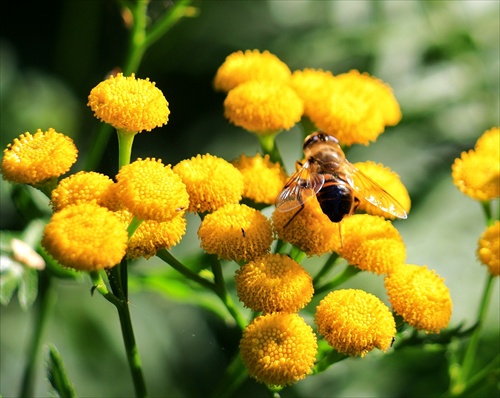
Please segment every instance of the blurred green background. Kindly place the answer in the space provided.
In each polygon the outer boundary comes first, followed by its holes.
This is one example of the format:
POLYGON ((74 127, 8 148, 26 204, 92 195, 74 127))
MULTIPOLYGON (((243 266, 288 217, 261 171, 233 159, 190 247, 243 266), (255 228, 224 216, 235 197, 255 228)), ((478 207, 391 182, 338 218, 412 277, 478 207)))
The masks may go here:
MULTIPOLYGON (((132 157, 157 157, 170 164, 206 152, 231 160, 243 152, 252 156, 259 148, 253 136, 227 122, 223 116, 223 94, 213 92, 212 80, 219 65, 233 51, 249 49, 270 50, 294 70, 308 67, 328 69, 335 74, 354 69, 369 72, 390 84, 402 106, 403 120, 398 126, 388 129, 372 146, 351 148, 350 161, 372 160, 383 163, 399 173, 413 200, 409 220, 396 223, 407 245, 407 263, 427 265, 446 279, 454 304, 451 327, 463 321, 472 326, 486 278, 486 268, 478 264, 475 254, 477 240, 485 225, 480 205, 459 192, 452 184, 449 168, 463 150, 468 150, 485 130, 499 125, 500 2, 496 0, 444 1, 204 1, 192 3, 200 10, 197 17, 184 19, 148 51, 137 75, 155 81, 170 103, 171 116, 167 126, 137 135, 132 157)), ((11 2, 0 18, 0 142, 3 148, 21 133, 53 128, 74 138, 81 153, 74 171, 82 167, 98 123, 86 105, 88 92, 114 68, 122 64, 128 39, 116 1, 11 2)), ((132 316, 151 396, 188 397, 206 396, 215 388, 238 345, 239 333, 211 312, 192 304, 194 298, 173 276, 165 294, 143 290, 133 283, 132 316)), ((91 282, 84 278, 79 281, 63 281, 57 285, 58 300, 44 339, 57 345, 80 397, 123 397, 133 395, 115 309, 99 296, 90 297, 91 282)), ((444 354, 431 349, 409 348, 388 354, 372 353, 363 358, 344 361, 281 392, 283 397, 410 397, 437 396, 447 388, 447 368, 444 354)), ((23 312, 15 299, 1 310, 0 394, 4 397, 17 396, 33 321, 32 312, 23 312)), ((499 286, 497 279, 477 359, 478 367, 500 350, 499 286)), ((9 184, 1 180, 1 230, 20 230, 24 225, 9 199, 9 184)), ((296 128, 277 139, 289 170, 300 156, 301 132, 296 128)), ((180 258, 188 258, 198 253, 197 217, 190 217, 186 238, 172 251, 180 258)), ((385 299, 382 278, 359 274, 348 285, 365 289, 385 299)), ((116 139, 112 137, 98 170, 114 176, 117 162, 116 139)), ((268 396, 263 387, 249 380, 236 392, 237 397, 268 396)), ((138 275, 167 267, 156 258, 133 265, 138 275)), ((38 367, 37 397, 50 395, 42 366, 38 367)), ((153 1, 152 16, 169 5, 169 1, 153 1)), ((490 386, 478 396, 498 396, 498 389, 490 386)), ((204 296, 205 307, 217 306, 216 300, 204 296)), ((312 273, 318 259, 305 261, 312 273)), ((237 267, 227 264, 228 277, 237 267)))

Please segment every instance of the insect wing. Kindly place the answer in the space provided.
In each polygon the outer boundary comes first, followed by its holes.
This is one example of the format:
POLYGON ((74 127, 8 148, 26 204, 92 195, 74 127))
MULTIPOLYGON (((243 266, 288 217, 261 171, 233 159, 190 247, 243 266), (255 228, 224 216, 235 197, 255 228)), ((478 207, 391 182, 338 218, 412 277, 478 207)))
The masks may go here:
POLYGON ((310 171, 310 163, 306 162, 300 169, 291 176, 276 201, 276 208, 283 213, 304 205, 302 204, 316 195, 324 184, 324 175, 316 173, 310 171))
POLYGON ((405 210, 399 202, 379 185, 370 178, 364 174, 349 162, 345 161, 344 167, 347 181, 352 188, 362 197, 367 201, 385 212, 390 214, 398 218, 405 219, 407 218, 407 214, 405 210))

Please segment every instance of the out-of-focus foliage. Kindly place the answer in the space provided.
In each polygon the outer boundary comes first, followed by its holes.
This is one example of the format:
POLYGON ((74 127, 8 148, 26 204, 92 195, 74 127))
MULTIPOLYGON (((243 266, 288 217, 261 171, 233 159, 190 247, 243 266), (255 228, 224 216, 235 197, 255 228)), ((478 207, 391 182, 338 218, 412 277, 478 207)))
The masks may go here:
MULTIPOLYGON (((245 152, 252 156, 258 149, 253 137, 223 120, 222 95, 213 91, 212 82, 216 70, 228 54, 239 49, 268 49, 294 69, 313 67, 340 73, 353 69, 369 72, 390 84, 402 107, 403 121, 386 131, 373 146, 352 148, 349 157, 352 161, 369 159, 389 166, 400 174, 412 197, 411 223, 396 224, 406 242, 408 263, 428 264, 438 271, 450 288, 454 306, 452 323, 474 320, 485 276, 475 257, 476 242, 482 230, 480 206, 460 193, 451 183, 450 166, 462 150, 469 149, 482 132, 500 123, 499 82, 500 52, 499 25, 500 3, 496 1, 284 1, 206 1, 193 4, 200 9, 197 17, 184 19, 149 50, 137 74, 157 82, 170 104, 171 115, 168 125, 142 136, 136 142, 132 158, 157 157, 170 164, 206 152, 231 160, 245 152)), ((0 143, 2 148, 20 133, 53 127, 75 139, 84 159, 96 123, 86 105, 89 90, 123 60, 127 36, 114 1, 67 1, 12 3, 0 26, 0 143)), ((131 281, 132 293, 142 286, 154 291, 154 283, 169 284, 167 298, 146 291, 131 295, 131 302, 136 334, 152 396, 201 396, 206 391, 212 391, 238 345, 240 335, 212 314, 220 311, 219 302, 202 292, 177 282, 179 276, 171 269, 171 280, 155 280, 141 275, 145 270, 164 270, 165 265, 154 259, 135 264, 136 279, 131 281), (204 310, 189 305, 190 301, 202 303, 204 310)), ((89 295, 90 285, 78 284, 69 279, 58 288, 59 299, 47 332, 63 356, 66 370, 80 396, 124 396, 129 394, 128 374, 120 340, 112 337, 121 334, 114 310, 107 305, 95 305, 102 297, 89 295)), ((447 389, 447 367, 444 355, 431 344, 425 350, 409 348, 381 358, 375 352, 362 360, 342 361, 327 371, 284 390, 282 396, 348 397, 359 396, 432 396, 447 389)), ((3 397, 16 395, 32 320, 13 299, 10 306, 1 308, 0 384, 3 397)), ((498 279, 477 360, 478 368, 493 349, 499 352, 498 279)), ((9 197, 9 184, 1 181, 0 229, 18 230, 23 225, 9 197)), ((293 129, 277 138, 289 171, 301 154, 299 132, 293 129)), ((198 241, 194 216, 182 245, 173 250, 176 255, 195 258, 198 241)), ((116 144, 112 138, 99 171, 115 174, 116 144)), ((355 281, 357 287, 376 293, 384 291, 380 279, 362 276, 355 281)), ((254 397, 266 393, 262 387, 249 379, 238 391, 237 397, 254 397)), ((40 374, 36 395, 41 396, 47 392, 47 380, 40 374)), ((158 13, 170 2, 154 1, 158 13)), ((495 396, 499 391, 486 390, 477 396, 495 396)), ((236 266, 228 264, 226 272, 233 276, 236 266)), ((314 258, 305 265, 314 268, 314 258)))

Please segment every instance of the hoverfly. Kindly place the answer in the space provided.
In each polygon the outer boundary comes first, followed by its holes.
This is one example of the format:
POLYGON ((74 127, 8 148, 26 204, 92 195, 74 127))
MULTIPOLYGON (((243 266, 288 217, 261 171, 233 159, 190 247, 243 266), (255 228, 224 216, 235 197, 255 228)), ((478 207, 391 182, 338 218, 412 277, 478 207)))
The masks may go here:
POLYGON ((398 218, 407 219, 406 211, 389 193, 355 167, 346 159, 337 139, 331 135, 318 131, 306 137, 304 141, 303 148, 306 161, 302 164, 297 162, 300 167, 289 179, 276 201, 276 207, 279 211, 284 212, 301 207, 285 225, 285 228, 304 207, 304 202, 316 196, 322 210, 332 222, 338 223, 346 216, 353 214, 359 205, 362 198, 384 211, 398 218))

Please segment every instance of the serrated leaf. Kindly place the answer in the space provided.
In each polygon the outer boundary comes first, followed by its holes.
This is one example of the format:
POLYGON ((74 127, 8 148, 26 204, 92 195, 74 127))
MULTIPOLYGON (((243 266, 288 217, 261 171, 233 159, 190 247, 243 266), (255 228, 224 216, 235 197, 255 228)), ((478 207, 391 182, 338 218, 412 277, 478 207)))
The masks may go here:
POLYGON ((20 305, 23 310, 27 311, 35 301, 38 294, 38 274, 36 270, 24 267, 21 282, 19 286, 18 293, 18 298, 20 305))
POLYGON ((48 347, 47 374, 48 379, 52 387, 56 393, 58 397, 65 398, 69 398, 76 397, 77 395, 73 385, 70 380, 69 380, 60 354, 56 347, 50 344, 48 347))
POLYGON ((1 267, 0 270, 0 301, 2 305, 8 305, 15 291, 19 286, 22 282, 23 266, 6 255, 1 255, 0 258, 1 267))

